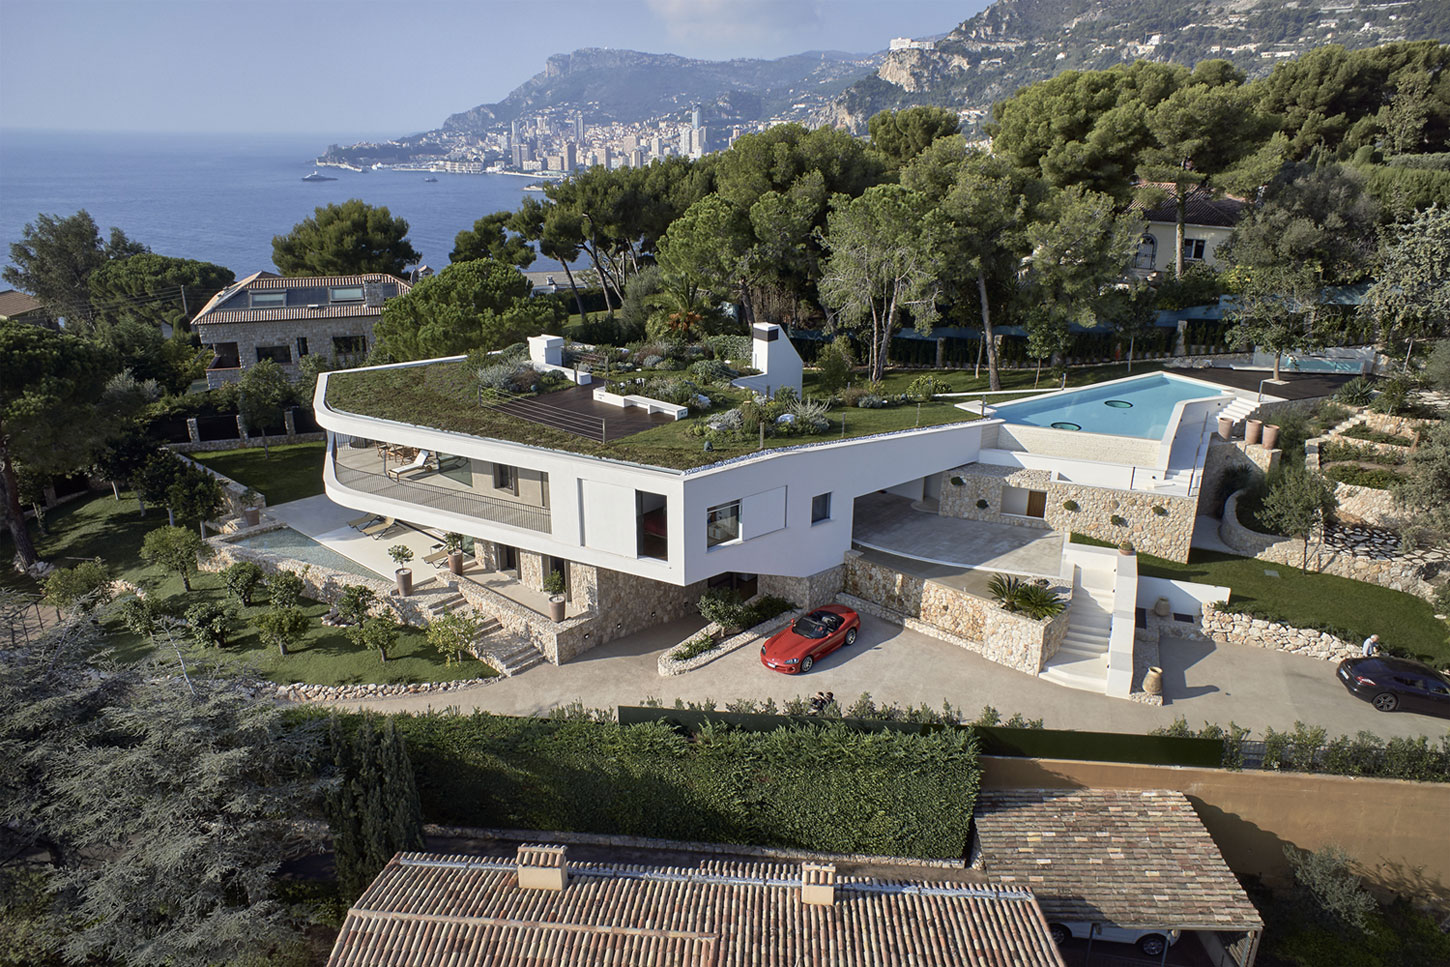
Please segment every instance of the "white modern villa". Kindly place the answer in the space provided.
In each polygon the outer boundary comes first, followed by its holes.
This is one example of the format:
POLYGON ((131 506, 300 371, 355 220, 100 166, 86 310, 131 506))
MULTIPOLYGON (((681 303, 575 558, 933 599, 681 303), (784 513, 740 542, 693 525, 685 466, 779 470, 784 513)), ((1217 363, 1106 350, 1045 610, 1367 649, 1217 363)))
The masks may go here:
MULTIPOLYGON (((328 434, 325 492, 337 504, 439 534, 455 532, 473 539, 470 572, 487 576, 492 590, 459 582, 469 603, 493 614, 555 664, 625 634, 685 615, 709 586, 780 595, 806 607, 843 595, 924 621, 998 661, 1084 687, 1127 693, 1132 677, 1131 634, 1139 593, 1130 554, 1066 542, 1068 531, 1186 561, 1202 497, 1229 462, 1213 443, 1220 419, 1240 420, 1259 404, 1254 393, 1184 376, 1155 373, 993 405, 973 396, 954 401, 934 425, 912 426, 904 405, 901 429, 851 435, 848 409, 839 432, 776 439, 723 455, 687 432, 689 423, 708 418, 659 400, 610 392, 581 365, 568 366, 560 337, 531 338, 529 365, 567 376, 572 385, 557 391, 484 403, 460 388, 443 412, 405 409, 406 399, 458 370, 461 357, 334 372, 318 378, 315 417, 328 434), (993 607, 981 588, 994 572, 1047 580, 1074 601, 1063 617, 1016 627, 993 607), (564 577, 572 613, 557 623, 508 602, 506 583, 537 592, 556 570, 564 577), (887 600, 913 581, 953 598, 936 611, 923 592, 906 602, 887 600), (932 568, 955 568, 961 579, 933 580, 932 568)), ((784 386, 801 391, 802 363, 778 326, 753 329, 750 374, 733 384, 768 396, 784 386)), ((1236 459, 1263 460, 1237 446, 1236 459)))

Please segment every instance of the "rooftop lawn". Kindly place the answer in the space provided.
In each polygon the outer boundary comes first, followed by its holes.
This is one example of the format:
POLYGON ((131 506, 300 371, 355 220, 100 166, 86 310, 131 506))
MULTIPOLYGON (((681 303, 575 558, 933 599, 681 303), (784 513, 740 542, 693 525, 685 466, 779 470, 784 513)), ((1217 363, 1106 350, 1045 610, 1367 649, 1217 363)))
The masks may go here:
MULTIPOLYGON (((281 683, 336 684, 444 681, 492 676, 492 669, 473 658, 449 668, 426 642, 422 630, 402 628, 394 659, 382 664, 376 654, 353 645, 342 630, 323 626, 319 619, 329 606, 304 599, 301 606, 311 621, 306 637, 285 657, 261 644, 250 621, 268 606, 263 594, 251 608, 242 609, 235 638, 224 651, 210 650, 196 657, 217 660, 235 670, 249 670, 260 677, 281 683)), ((113 575, 146 589, 148 595, 183 610, 197 599, 223 600, 226 596, 218 576, 206 572, 192 576, 193 592, 185 593, 179 577, 146 564, 138 555, 144 534, 167 523, 164 510, 151 509, 141 518, 135 496, 124 491, 119 502, 108 492, 68 503, 47 513, 48 537, 36 537, 37 550, 47 562, 63 567, 99 556, 110 567, 113 575)), ((154 652, 150 642, 132 635, 114 618, 102 622, 122 660, 138 660, 154 652)), ((36 582, 3 568, 5 589, 39 594, 36 582)), ((0 539, 0 557, 9 560, 8 539, 0 539)), ((170 652, 155 652, 159 658, 175 660, 170 652)))
POLYGON ((322 473, 326 446, 323 441, 270 447, 270 457, 261 447, 191 454, 193 459, 222 474, 261 493, 270 507, 323 493, 322 473))
MULTIPOLYGON (((1138 553, 1140 575, 1230 587, 1232 603, 1242 604, 1296 627, 1327 626, 1344 630, 1355 643, 1377 632, 1387 650, 1415 657, 1441 668, 1450 661, 1450 623, 1437 619, 1432 604, 1414 595, 1329 574, 1303 573, 1296 567, 1256 559, 1194 549, 1187 565, 1138 553)), ((1074 533, 1073 542, 1102 544, 1074 533)))
MULTIPOLYGON (((334 374, 328 381, 328 403, 337 409, 366 416, 524 444, 675 469, 703 466, 760 449, 755 435, 737 435, 736 439, 714 440, 711 451, 705 451, 703 439, 690 433, 692 426, 745 400, 746 391, 715 386, 702 387, 702 392, 717 402, 711 410, 605 444, 529 422, 478 404, 473 383, 462 363, 451 362, 419 367, 334 374)), ((914 404, 872 409, 835 407, 830 413, 830 429, 820 434, 766 437, 765 448, 777 448, 978 419, 955 405, 961 400, 949 399, 922 403, 919 408, 914 404)), ((923 371, 890 373, 884 392, 899 393, 923 371)), ((814 378, 806 379, 805 396, 813 396, 814 378)))

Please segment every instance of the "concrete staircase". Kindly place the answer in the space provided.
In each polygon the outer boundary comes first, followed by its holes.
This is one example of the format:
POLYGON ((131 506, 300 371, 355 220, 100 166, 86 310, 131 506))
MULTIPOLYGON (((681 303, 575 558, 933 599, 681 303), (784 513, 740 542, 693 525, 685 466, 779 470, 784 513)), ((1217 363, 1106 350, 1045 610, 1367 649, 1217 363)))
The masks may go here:
POLYGON ((1111 629, 1115 573, 1107 571, 1087 571, 1077 568, 1069 613, 1069 626, 1065 638, 1056 655, 1046 662, 1040 677, 1064 686, 1104 694, 1107 682, 1109 639, 1111 629))
POLYGON ((427 604, 427 610, 430 616, 430 620, 440 618, 449 612, 468 607, 466 600, 462 594, 454 589, 451 593, 439 596, 427 604))
POLYGON ((471 610, 482 623, 469 649, 475 657, 489 665, 506 677, 511 677, 544 663, 546 659, 528 639, 505 633, 497 618, 472 608, 463 595, 456 590, 429 603, 427 607, 431 620, 435 620, 452 611, 471 610))

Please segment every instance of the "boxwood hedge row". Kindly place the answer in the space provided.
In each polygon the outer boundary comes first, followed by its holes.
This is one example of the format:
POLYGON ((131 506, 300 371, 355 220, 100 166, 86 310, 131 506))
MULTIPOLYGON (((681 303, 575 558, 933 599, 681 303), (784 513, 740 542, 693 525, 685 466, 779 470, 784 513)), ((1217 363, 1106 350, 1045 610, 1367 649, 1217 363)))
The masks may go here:
POLYGON ((748 732, 710 722, 689 736, 661 722, 622 726, 612 722, 501 717, 479 712, 467 716, 452 714, 398 715, 395 722, 408 743, 426 819, 448 824, 586 832, 846 852, 945 858, 962 858, 980 776, 975 737, 966 731, 944 730, 928 735, 857 731, 839 722, 796 724, 768 732, 748 732))

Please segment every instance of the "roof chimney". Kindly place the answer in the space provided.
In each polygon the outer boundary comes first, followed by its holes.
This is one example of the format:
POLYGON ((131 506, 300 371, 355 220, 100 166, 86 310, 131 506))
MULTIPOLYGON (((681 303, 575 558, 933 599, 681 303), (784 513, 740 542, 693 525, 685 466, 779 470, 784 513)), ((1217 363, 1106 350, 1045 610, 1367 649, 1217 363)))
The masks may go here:
POLYGON ((524 844, 519 847, 517 853, 517 874, 520 888, 561 892, 567 884, 566 847, 524 844))
POLYGON ((807 862, 802 866, 802 902, 811 905, 832 906, 835 902, 836 868, 834 864, 827 863, 823 864, 807 862))

